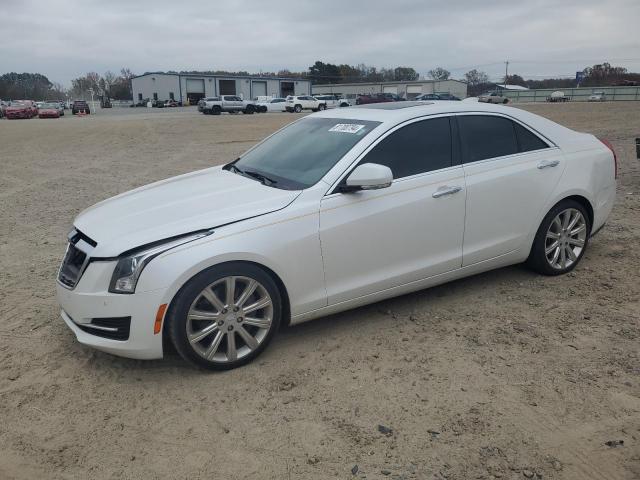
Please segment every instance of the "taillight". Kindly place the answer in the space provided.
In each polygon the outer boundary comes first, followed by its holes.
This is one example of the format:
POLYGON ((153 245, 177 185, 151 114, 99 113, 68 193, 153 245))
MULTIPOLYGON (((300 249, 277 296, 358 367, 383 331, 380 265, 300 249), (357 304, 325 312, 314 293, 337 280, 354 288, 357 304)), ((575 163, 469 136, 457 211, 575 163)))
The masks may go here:
POLYGON ((601 142, 608 148, 609 148, 613 155, 614 161, 614 165, 615 177, 617 180, 618 176, 618 167, 617 156, 615 151, 612 145, 608 140, 604 139, 600 139, 601 142))

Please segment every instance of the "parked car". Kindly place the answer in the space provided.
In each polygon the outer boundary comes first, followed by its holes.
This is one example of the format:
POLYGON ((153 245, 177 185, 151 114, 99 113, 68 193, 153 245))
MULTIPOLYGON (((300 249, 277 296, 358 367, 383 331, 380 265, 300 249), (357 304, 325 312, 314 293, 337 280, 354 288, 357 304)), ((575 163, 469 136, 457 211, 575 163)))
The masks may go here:
POLYGON ((434 101, 432 100, 441 101, 460 101, 460 98, 455 96, 448 93, 428 93, 417 96, 414 100, 417 101, 434 101))
POLYGON ((56 280, 62 318, 80 342, 113 354, 142 359, 162 358, 164 342, 170 341, 185 359, 206 369, 229 369, 249 362, 262 352, 281 325, 294 324, 497 268, 524 262, 543 275, 559 275, 572 271, 583 257, 591 237, 606 223, 615 199, 617 169, 615 153, 609 144, 585 133, 578 133, 525 110, 466 102, 404 102, 400 104, 378 104, 321 112, 299 119, 270 136, 232 162, 157 182, 111 198, 84 211, 74 220, 66 252, 56 280))
POLYGON ((497 104, 508 104, 508 99, 503 96, 500 92, 486 92, 488 93, 481 94, 478 98, 478 102, 497 104))
POLYGON ((171 99, 168 100, 167 99, 164 105, 166 107, 177 107, 181 105, 176 101, 171 99))
POLYGON ((89 106, 86 101, 82 100, 75 100, 72 104, 71 111, 72 109, 72 115, 75 115, 79 113, 90 114, 91 112, 89 106))
POLYGON ((5 115, 7 119, 26 119, 33 118, 37 115, 38 111, 34 101, 28 100, 13 100, 10 105, 5 108, 5 115))
POLYGON ((326 108, 335 108, 339 106, 340 106, 340 98, 336 95, 331 95, 315 95, 314 98, 321 102, 325 102, 326 108))
POLYGON ((357 94, 344 94, 340 96, 339 105, 339 107, 345 107, 352 106, 356 105, 356 101, 358 96, 357 94))
POLYGON ((268 112, 286 112, 286 99, 278 97, 276 98, 270 98, 267 100, 260 101, 256 103, 256 110, 263 113, 268 112))
POLYGON ((319 100, 312 96, 306 95, 300 96, 290 96, 286 97, 286 103, 285 107, 288 112, 292 112, 299 113, 304 110, 319 111, 327 109, 326 102, 324 102, 319 100))
POLYGON ((554 91, 545 99, 547 100, 545 101, 554 103, 559 102, 565 102, 570 100, 570 97, 566 95, 563 91, 554 91))
POLYGON ((218 115, 224 112, 233 113, 237 113, 242 112, 246 114, 252 114, 256 112, 256 104, 252 101, 244 101, 241 97, 232 95, 222 95, 215 97, 210 97, 206 99, 202 106, 202 113, 207 114, 218 115))
POLYGON ((43 118, 60 118, 61 115, 64 115, 64 109, 60 107, 60 104, 56 102, 45 102, 39 109, 38 113, 38 117, 42 119, 43 118))
POLYGON ((599 102, 606 101, 606 94, 602 91, 597 91, 599 92, 594 92, 588 97, 588 101, 590 102, 597 101, 599 102))
POLYGON ((356 105, 361 105, 379 103, 384 103, 391 102, 392 100, 379 94, 359 94, 356 99, 356 105))

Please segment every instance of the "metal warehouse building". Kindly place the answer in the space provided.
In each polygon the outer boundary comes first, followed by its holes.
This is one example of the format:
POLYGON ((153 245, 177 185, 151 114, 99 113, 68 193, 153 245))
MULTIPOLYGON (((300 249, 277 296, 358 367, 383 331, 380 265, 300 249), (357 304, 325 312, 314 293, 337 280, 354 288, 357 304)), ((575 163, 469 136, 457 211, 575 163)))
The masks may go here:
POLYGON ((445 80, 441 81, 433 80, 422 80, 420 81, 386 82, 378 83, 355 83, 333 84, 313 85, 312 92, 315 95, 326 94, 340 94, 345 95, 379 93, 393 93, 405 98, 411 99, 425 93, 448 93, 463 99, 467 96, 467 83, 456 80, 445 80))
POLYGON ((135 77, 131 80, 133 96, 136 102, 146 99, 161 100, 167 100, 171 99, 185 103, 195 104, 203 97, 222 95, 236 95, 248 100, 259 96, 267 96, 285 97, 289 95, 309 95, 311 91, 310 81, 301 79, 270 77, 254 77, 196 74, 152 73, 148 73, 143 75, 135 77))

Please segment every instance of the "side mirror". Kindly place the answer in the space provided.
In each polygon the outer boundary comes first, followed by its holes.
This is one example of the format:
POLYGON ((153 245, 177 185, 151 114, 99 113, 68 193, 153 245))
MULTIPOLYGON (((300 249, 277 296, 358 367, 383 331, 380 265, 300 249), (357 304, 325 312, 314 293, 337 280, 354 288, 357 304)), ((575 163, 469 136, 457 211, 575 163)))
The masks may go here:
POLYGON ((385 188, 389 187, 392 183, 393 179, 393 175, 390 168, 379 164, 369 163, 365 163, 356 167, 346 179, 346 184, 341 187, 341 192, 352 192, 360 190, 371 190, 385 188))

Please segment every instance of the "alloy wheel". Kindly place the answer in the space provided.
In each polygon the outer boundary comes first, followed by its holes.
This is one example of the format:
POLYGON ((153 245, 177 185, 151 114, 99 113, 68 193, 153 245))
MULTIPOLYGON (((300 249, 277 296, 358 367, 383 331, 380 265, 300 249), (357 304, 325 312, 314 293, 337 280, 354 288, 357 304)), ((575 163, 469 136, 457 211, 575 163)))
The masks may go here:
POLYGON ((546 234, 545 243, 545 254, 547 261, 552 268, 559 270, 563 270, 572 266, 579 258, 585 246, 587 234, 587 224, 583 214, 578 210, 571 207, 560 212, 553 220, 550 224, 546 234))
POLYGON ((271 329, 274 311, 273 301, 264 285, 252 278, 241 276, 226 276, 205 287, 194 299, 187 314, 186 325, 187 339, 196 353, 207 361, 218 363, 234 362, 248 355, 259 347, 271 329))

